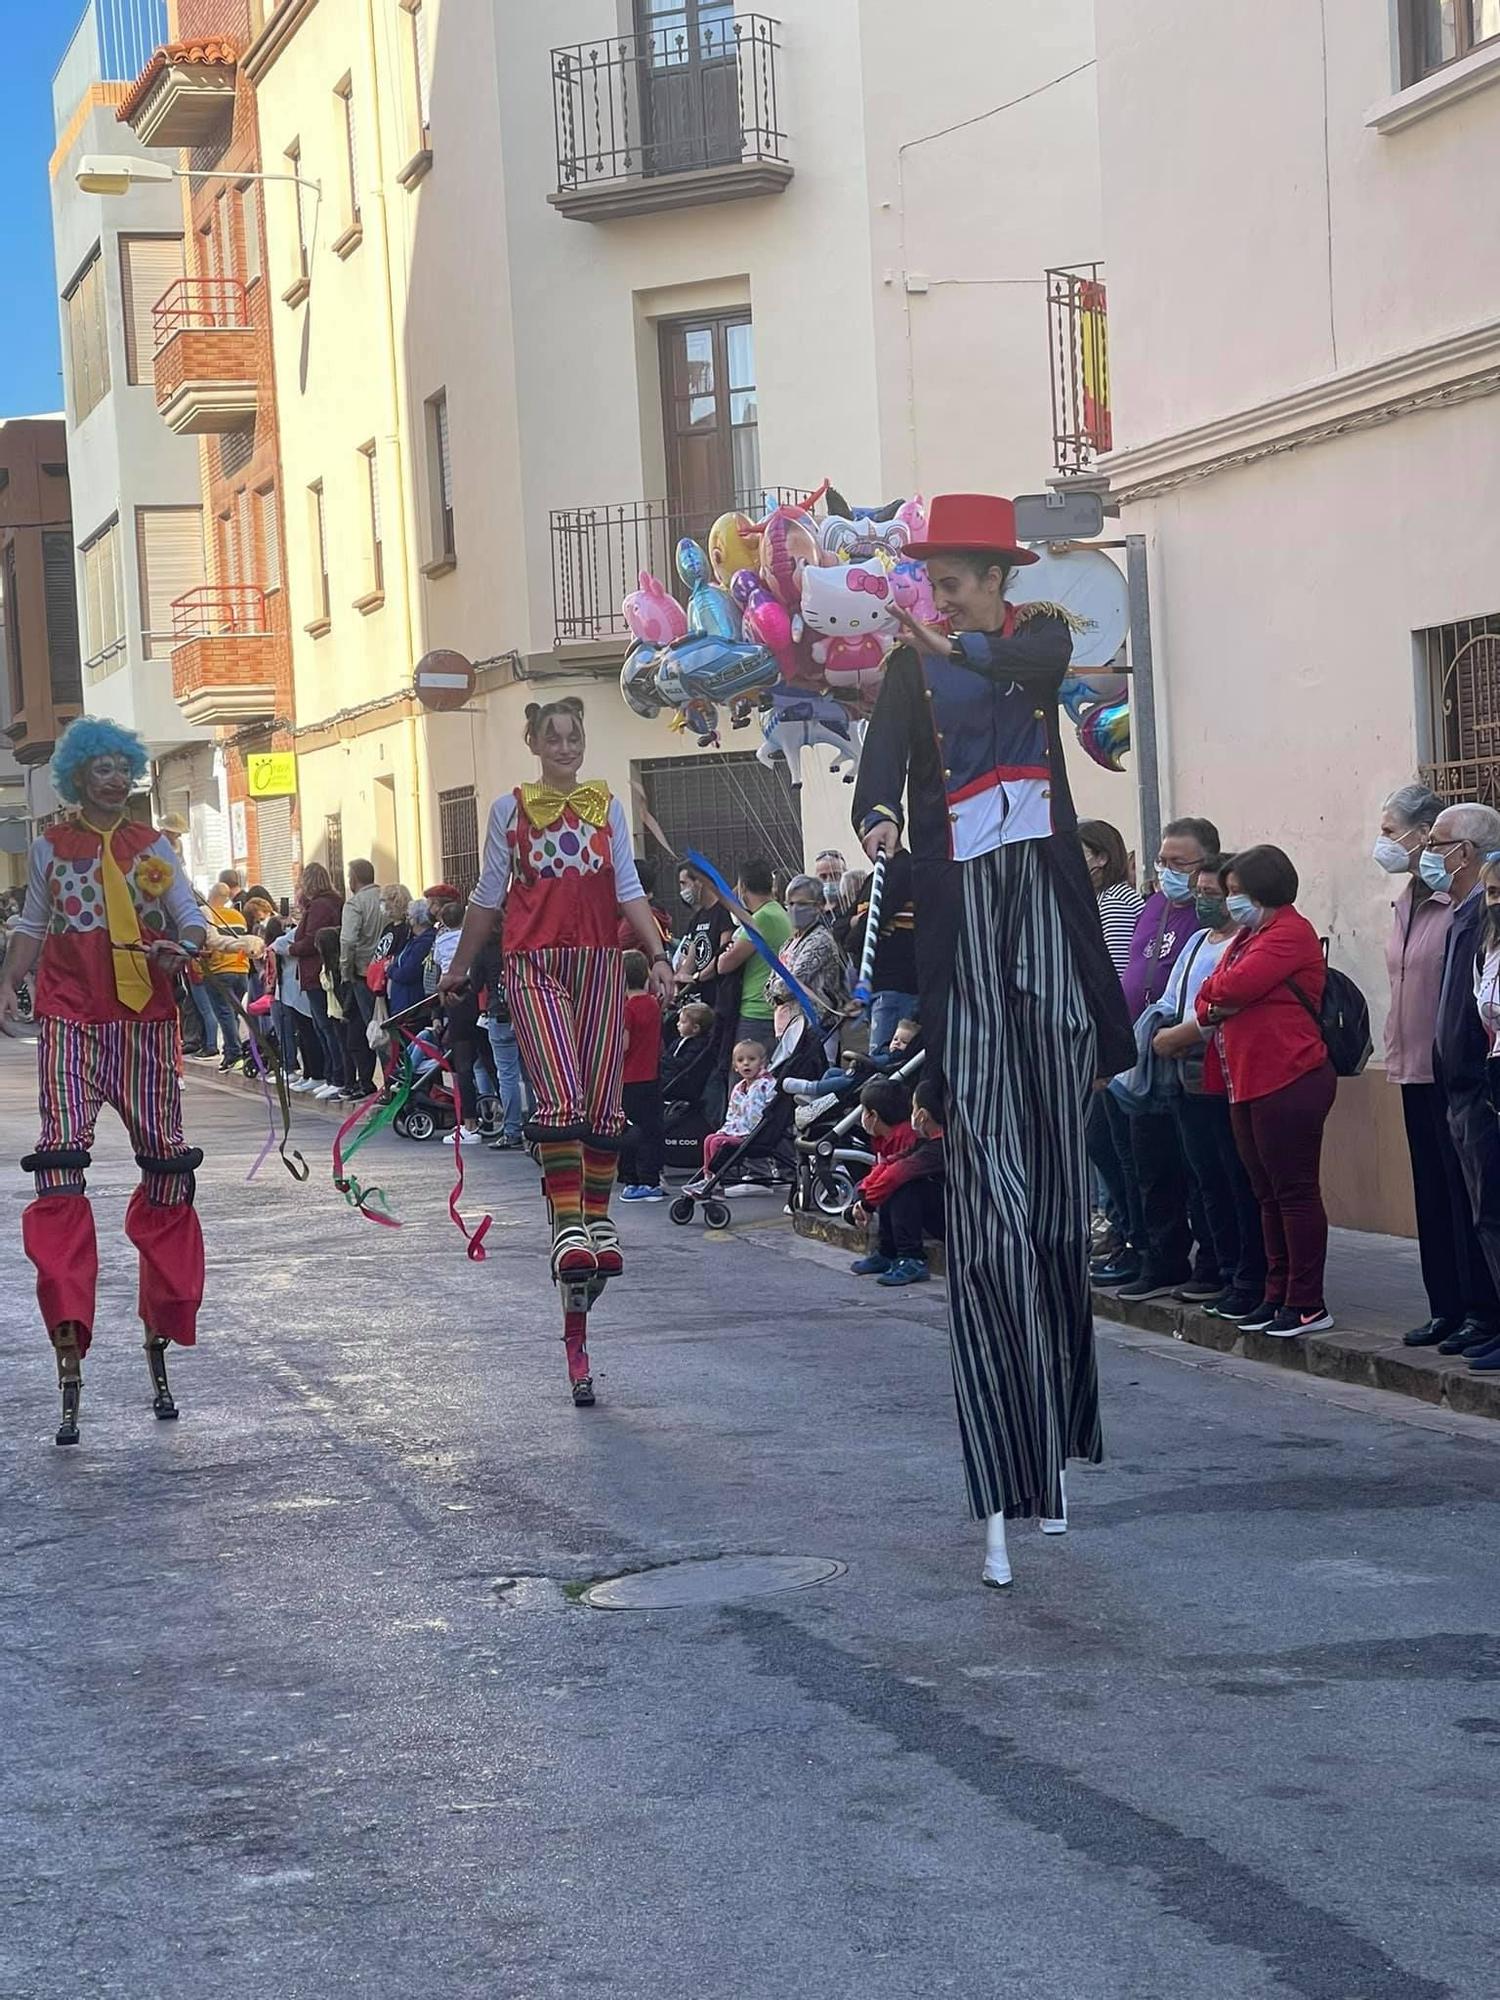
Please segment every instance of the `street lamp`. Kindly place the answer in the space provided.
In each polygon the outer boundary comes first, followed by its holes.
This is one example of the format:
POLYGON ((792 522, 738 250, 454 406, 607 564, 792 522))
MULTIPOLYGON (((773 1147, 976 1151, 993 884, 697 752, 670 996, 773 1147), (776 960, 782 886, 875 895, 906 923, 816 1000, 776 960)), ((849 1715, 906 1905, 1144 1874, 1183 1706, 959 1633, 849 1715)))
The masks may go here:
POLYGON ((289 182, 310 189, 321 197, 321 183, 286 173, 267 174, 222 169, 202 170, 184 169, 138 156, 90 156, 82 157, 75 174, 76 185, 83 193, 107 196, 123 196, 134 186, 162 185, 174 179, 231 178, 236 181, 289 182))

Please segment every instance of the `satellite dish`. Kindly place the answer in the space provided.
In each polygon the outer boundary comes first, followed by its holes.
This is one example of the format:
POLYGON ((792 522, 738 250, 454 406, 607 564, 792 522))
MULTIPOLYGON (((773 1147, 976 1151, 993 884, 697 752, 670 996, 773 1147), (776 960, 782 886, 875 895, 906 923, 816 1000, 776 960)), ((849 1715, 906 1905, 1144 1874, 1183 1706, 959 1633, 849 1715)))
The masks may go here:
POLYGON ((1014 603, 1054 602, 1086 624, 1084 630, 1074 632, 1071 672, 1080 673, 1107 667, 1118 655, 1129 631, 1129 596, 1127 579, 1108 556, 1097 550, 1077 549, 1055 554, 1042 550, 1036 563, 1013 570, 1006 587, 1006 599, 1014 603))
POLYGON ((473 694, 475 685, 475 668, 466 657, 454 650, 440 649, 427 653, 417 663, 414 676, 413 689, 418 700, 429 710, 439 712, 461 709, 473 694))

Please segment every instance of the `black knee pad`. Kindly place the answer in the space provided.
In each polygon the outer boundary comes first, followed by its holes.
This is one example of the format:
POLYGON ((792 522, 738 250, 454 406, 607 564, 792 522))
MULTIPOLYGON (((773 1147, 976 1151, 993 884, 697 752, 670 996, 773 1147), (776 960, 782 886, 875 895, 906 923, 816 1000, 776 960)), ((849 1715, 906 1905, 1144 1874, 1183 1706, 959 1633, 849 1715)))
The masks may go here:
POLYGON ((587 1130, 583 1136, 583 1142, 590 1149, 598 1152, 618 1155, 623 1145, 624 1133, 606 1135, 593 1130, 587 1130))
POLYGON ((546 1124, 533 1119, 527 1119, 523 1124, 523 1136, 531 1144, 576 1140, 581 1142, 590 1139, 589 1127, 583 1122, 561 1125, 546 1124))
POLYGON ((21 1160, 21 1171, 35 1175, 45 1171, 76 1172, 81 1176, 92 1163, 91 1152, 82 1148, 39 1148, 21 1160))
POLYGON ((205 1159, 201 1148, 191 1147, 176 1155, 158 1157, 137 1153, 134 1160, 143 1173, 171 1177, 185 1177, 187 1185, 186 1201, 189 1206, 195 1202, 196 1187, 195 1172, 205 1159))

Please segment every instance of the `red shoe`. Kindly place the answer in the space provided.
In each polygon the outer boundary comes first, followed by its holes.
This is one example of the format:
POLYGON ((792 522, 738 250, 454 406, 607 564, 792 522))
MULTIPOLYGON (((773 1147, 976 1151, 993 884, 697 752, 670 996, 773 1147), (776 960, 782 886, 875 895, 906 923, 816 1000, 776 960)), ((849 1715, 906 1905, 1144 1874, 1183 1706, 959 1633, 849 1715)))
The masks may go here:
POLYGON ((574 1282, 598 1275, 599 1268, 598 1259, 590 1237, 581 1224, 568 1224, 558 1230, 553 1240, 551 1254, 551 1270, 555 1282, 569 1281, 574 1282))
POLYGON ((615 1223, 608 1216, 591 1221, 587 1226, 589 1238, 597 1260, 597 1272, 600 1277, 617 1277, 623 1273, 623 1256, 621 1243, 615 1223))

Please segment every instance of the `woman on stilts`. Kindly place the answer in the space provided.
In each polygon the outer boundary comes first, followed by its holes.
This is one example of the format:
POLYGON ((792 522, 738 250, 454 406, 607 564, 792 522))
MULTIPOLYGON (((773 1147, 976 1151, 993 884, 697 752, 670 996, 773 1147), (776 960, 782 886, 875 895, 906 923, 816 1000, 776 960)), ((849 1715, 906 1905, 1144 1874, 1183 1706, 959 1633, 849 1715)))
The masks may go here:
POLYGON ((1095 1080, 1130 1067, 1135 1048, 1078 839, 1058 724, 1058 687, 1072 657, 1069 621, 1054 605, 1005 602, 1010 570, 1037 559, 1016 545, 1014 506, 1005 499, 959 494, 934 500, 928 540, 907 550, 925 563, 946 632, 903 616, 908 644, 891 656, 861 756, 853 821, 871 860, 906 843, 913 856, 920 1014, 930 1066, 940 1066, 947 1089, 947 1287, 955 1383, 971 1513, 988 1527, 984 1583, 1011 1583, 1005 1521, 1041 1516, 1044 1532, 1066 1528, 1064 1468, 1070 1457, 1096 1463, 1102 1455, 1088 1270, 1090 1200, 1083 1131, 1095 1080))
POLYGON ((565 1297, 565 1347, 575 1403, 594 1402, 585 1317, 603 1282, 624 1270, 620 1239, 608 1212, 625 1121, 622 1107, 625 983, 617 930, 624 914, 650 964, 650 990, 661 1003, 672 1000, 673 982, 661 935, 638 877, 625 812, 603 782, 578 780, 586 749, 583 702, 569 697, 526 709, 526 743, 542 766, 539 783, 521 785, 495 802, 489 815, 482 874, 472 894, 456 953, 438 991, 460 992, 503 907, 504 991, 534 1105, 524 1132, 538 1153, 552 1226, 551 1270, 565 1297))
POLYGON ((204 1282, 204 1244, 194 1204, 195 1170, 204 1156, 184 1141, 179 1076, 180 1042, 173 973, 205 943, 204 922, 174 846, 153 825, 128 817, 129 796, 148 771, 147 747, 137 734, 110 721, 81 716, 60 737, 51 764, 52 786, 74 813, 46 830, 30 849, 26 901, 0 973, 0 1028, 15 1021, 17 984, 35 967, 40 1130, 37 1148, 20 1163, 34 1176, 35 1197, 20 1217, 24 1247, 37 1272, 37 1298, 56 1359, 63 1408, 56 1444, 77 1445, 83 1362, 93 1334, 98 1268, 94 1218, 84 1182, 99 1112, 110 1103, 126 1127, 142 1177, 128 1205, 124 1227, 139 1256, 138 1302, 157 1418, 178 1417, 165 1368, 167 1344, 193 1345, 204 1282))

